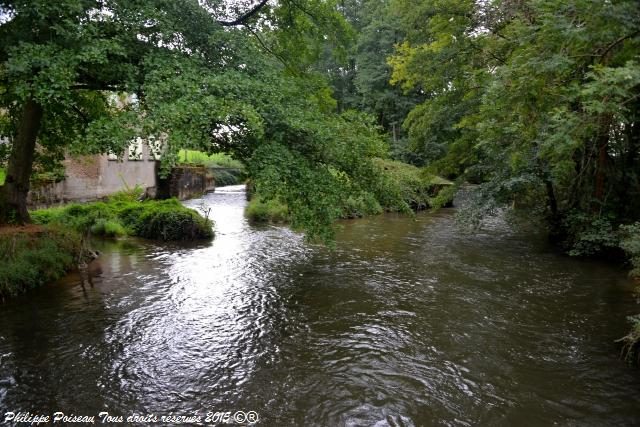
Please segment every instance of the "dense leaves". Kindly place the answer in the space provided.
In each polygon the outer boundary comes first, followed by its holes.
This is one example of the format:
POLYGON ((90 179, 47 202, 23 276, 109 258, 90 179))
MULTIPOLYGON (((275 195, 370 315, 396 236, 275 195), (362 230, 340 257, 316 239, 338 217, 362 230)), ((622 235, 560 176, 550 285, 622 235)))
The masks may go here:
POLYGON ((557 237, 575 254, 588 254, 613 249, 619 242, 618 225, 640 220, 640 68, 638 64, 640 41, 640 11, 636 1, 541 0, 524 2, 451 0, 447 1, 413 0, 394 0, 394 6, 403 17, 408 36, 390 60, 394 68, 393 81, 407 88, 419 88, 427 94, 427 100, 412 110, 405 121, 413 147, 436 172, 481 183, 481 208, 490 210, 510 202, 543 214, 557 237))
MULTIPOLYGON (((18 130, 25 122, 24 105, 35 105, 42 113, 42 120, 26 126, 37 129, 38 153, 54 162, 69 153, 121 153, 134 138, 146 139, 163 158, 163 174, 176 162, 181 149, 193 149, 209 153, 226 152, 247 163, 256 187, 265 198, 285 198, 294 225, 306 231, 309 238, 331 238, 331 222, 338 216, 342 200, 372 184, 371 157, 385 155, 386 145, 369 118, 352 112, 339 115, 334 112, 336 104, 324 77, 310 68, 328 45, 337 53, 344 48, 342 42, 350 38, 351 30, 333 2, 314 0, 285 1, 261 8, 240 26, 229 26, 241 10, 218 2, 112 1, 65 0, 58 2, 1 2, 0 9, 3 13, 0 76, 2 80, 0 134, 16 147, 21 145, 18 130)), ((7 181, 17 181, 11 164, 31 167, 29 159, 11 158, 7 181)))

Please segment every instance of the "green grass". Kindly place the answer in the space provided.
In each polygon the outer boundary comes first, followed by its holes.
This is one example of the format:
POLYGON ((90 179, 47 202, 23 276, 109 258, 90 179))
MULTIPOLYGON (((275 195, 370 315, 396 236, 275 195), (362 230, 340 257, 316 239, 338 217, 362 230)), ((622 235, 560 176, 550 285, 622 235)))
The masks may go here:
POLYGON ((0 264, 0 299, 13 296, 62 277, 69 271, 77 266, 83 256, 80 234, 72 230, 58 227, 45 227, 38 231, 25 232, 19 228, 5 228, 0 234, 0 251, 4 260, 0 264))
POLYGON ((220 167, 231 168, 244 169, 242 162, 238 161, 223 153, 217 153, 209 155, 200 151, 188 150, 180 150, 178 157, 178 161, 181 163, 191 163, 202 164, 208 167, 220 167))
POLYGON ((213 237, 212 222, 193 210, 185 207, 176 199, 160 200, 132 201, 122 197, 117 197, 107 202, 99 202, 83 204, 73 204, 61 207, 38 210, 30 213, 35 224, 56 224, 83 232, 90 230, 93 235, 108 237, 124 236, 128 235, 158 240, 169 241, 209 239, 213 237))

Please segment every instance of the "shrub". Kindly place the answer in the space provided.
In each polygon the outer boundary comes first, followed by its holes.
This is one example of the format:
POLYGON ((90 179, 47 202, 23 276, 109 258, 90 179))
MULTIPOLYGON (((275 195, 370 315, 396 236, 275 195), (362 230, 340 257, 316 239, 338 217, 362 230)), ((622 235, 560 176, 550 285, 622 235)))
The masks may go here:
POLYGON ((448 204, 453 199, 453 191, 441 192, 448 187, 452 187, 452 183, 442 178, 427 174, 415 166, 396 161, 376 159, 376 165, 380 171, 380 177, 376 192, 378 201, 385 209, 390 211, 407 212, 425 209, 435 205, 433 198, 441 194, 437 202, 438 207, 448 204))
POLYGON ((289 219, 289 215, 287 206, 278 200, 263 201, 259 196, 254 196, 250 201, 245 210, 245 213, 249 220, 256 222, 267 222, 278 223, 287 222, 289 219))
POLYGON ((115 193, 109 196, 108 200, 112 202, 116 202, 121 201, 125 202, 128 201, 140 201, 146 191, 137 183, 133 189, 127 187, 127 189, 115 193))
POLYGON ((383 211, 381 205, 371 193, 365 193, 362 195, 356 197, 352 196, 348 198, 342 210, 341 218, 356 218, 371 215, 380 215, 383 211))
POLYGON ((185 240, 208 239, 213 237, 213 233, 210 222, 191 209, 184 208, 175 198, 170 200, 159 202, 151 208, 148 203, 141 212, 135 223, 134 229, 137 236, 153 239, 167 240, 185 240))
POLYGON ((621 354, 626 361, 637 366, 640 366, 640 314, 635 316, 630 316, 627 318, 632 324, 632 329, 627 335, 619 340, 617 341, 622 343, 622 347, 621 354))
POLYGON ((202 164, 208 167, 222 167, 242 169, 245 167, 242 162, 238 161, 223 153, 207 154, 199 151, 191 150, 180 150, 178 157, 178 161, 181 163, 189 163, 202 164))
POLYGON ((127 234, 126 230, 123 225, 116 221, 102 218, 100 218, 91 227, 91 233, 94 235, 109 237, 113 237, 126 236, 127 234))
POLYGON ((210 172, 214 175, 215 183, 216 187, 223 186, 232 185, 236 185, 240 184, 244 181, 245 175, 241 170, 213 170, 210 172))

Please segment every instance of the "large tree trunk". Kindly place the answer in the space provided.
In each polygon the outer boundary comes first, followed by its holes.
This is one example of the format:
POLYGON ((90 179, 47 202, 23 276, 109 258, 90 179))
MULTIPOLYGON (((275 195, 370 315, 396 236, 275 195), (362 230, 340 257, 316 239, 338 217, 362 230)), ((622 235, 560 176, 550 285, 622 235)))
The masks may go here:
POLYGON ((27 197, 29 189, 37 135, 39 130, 43 111, 42 106, 30 98, 25 105, 22 117, 18 127, 16 136, 13 141, 12 152, 9 161, 5 183, 0 189, 0 224, 15 223, 23 224, 31 222, 27 209, 27 197))

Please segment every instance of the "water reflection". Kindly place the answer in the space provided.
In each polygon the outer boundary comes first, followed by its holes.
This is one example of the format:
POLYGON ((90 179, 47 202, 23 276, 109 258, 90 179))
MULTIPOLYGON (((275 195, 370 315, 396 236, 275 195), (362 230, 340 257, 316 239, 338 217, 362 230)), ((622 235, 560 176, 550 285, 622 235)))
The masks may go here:
POLYGON ((628 279, 609 265, 567 259, 550 251, 539 237, 516 234, 498 220, 480 232, 468 233, 458 228, 449 211, 418 215, 417 220, 395 215, 344 222, 335 252, 303 243, 301 236, 282 227, 251 227, 242 216, 245 199, 241 188, 232 186, 186 204, 211 206, 217 234, 213 243, 166 245, 140 241, 103 242, 101 257, 90 266, 92 283, 78 274, 0 308, 0 407, 25 410, 62 410, 93 414, 105 409, 112 413, 202 414, 210 410, 255 410, 265 425, 566 425, 640 424, 640 375, 617 360, 613 340, 625 329, 624 316, 637 310, 628 296, 628 279))

